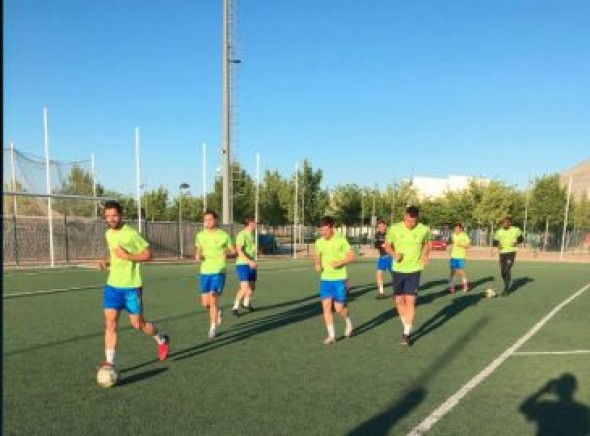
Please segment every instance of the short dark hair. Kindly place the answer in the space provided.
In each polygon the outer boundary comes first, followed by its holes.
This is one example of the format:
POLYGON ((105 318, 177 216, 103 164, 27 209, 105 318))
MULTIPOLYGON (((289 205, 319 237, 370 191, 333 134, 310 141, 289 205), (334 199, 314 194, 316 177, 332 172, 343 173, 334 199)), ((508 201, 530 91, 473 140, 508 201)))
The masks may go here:
POLYGON ((105 202, 104 205, 103 209, 105 210, 110 209, 116 209, 118 213, 118 214, 122 214, 122 208, 119 202, 113 200, 109 200, 105 202))
POLYGON ((454 227, 460 227, 462 229, 464 228, 462 223, 460 222, 455 222, 454 227))
POLYGON ((255 220, 254 218, 250 216, 246 216, 243 221, 243 223, 246 227, 247 226, 251 223, 256 221, 255 220))
POLYGON ((386 221, 383 219, 378 219, 377 224, 377 225, 382 224, 386 224, 386 221))
POLYGON ((406 209, 406 214, 413 218, 415 218, 419 216, 419 208, 416 206, 408 206, 406 209))
POLYGON ((217 219, 218 217, 217 213, 213 210, 209 210, 209 209, 204 212, 203 216, 209 215, 213 216, 213 218, 217 219))
POLYGON ((320 221, 320 225, 321 227, 325 226, 334 227, 334 220, 332 217, 328 216, 324 216, 320 221))
POLYGON ((512 222, 512 217, 508 215, 506 216, 501 220, 503 221, 507 221, 512 222))

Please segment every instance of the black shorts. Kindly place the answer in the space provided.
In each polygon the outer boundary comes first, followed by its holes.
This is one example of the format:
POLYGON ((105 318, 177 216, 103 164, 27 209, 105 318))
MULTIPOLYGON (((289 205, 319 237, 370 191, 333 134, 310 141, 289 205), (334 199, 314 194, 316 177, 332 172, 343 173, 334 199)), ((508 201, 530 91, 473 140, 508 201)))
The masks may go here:
POLYGON ((392 283, 394 291, 394 295, 416 295, 419 287, 421 271, 413 272, 409 273, 395 272, 394 270, 392 277, 392 283))

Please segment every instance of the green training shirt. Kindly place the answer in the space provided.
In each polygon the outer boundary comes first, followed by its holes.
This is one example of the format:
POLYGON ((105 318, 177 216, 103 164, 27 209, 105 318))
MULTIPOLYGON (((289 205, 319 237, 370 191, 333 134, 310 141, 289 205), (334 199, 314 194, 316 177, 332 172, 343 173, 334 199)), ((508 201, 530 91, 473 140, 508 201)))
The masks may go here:
POLYGON ((494 240, 498 241, 500 245, 500 253, 507 253, 516 252, 517 250, 516 246, 518 237, 522 236, 522 232, 517 226, 511 226, 507 229, 501 228, 496 231, 494 236, 494 240))
POLYGON ((454 233, 451 236, 452 249, 451 252, 451 258, 460 259, 466 259, 466 250, 465 246, 469 245, 471 241, 469 237, 464 231, 458 234, 454 233))
POLYGON ((195 239, 195 246, 201 250, 202 263, 200 270, 201 274, 213 274, 225 272, 226 262, 225 250, 232 247, 231 238, 224 230, 216 229, 212 231, 204 230, 197 233, 195 239))
POLYGON ((242 251, 246 253, 250 258, 244 257, 246 256, 239 255, 236 264, 239 265, 248 264, 249 261, 254 259, 255 254, 256 250, 255 237, 254 232, 246 230, 241 230, 238 234, 236 238, 236 247, 241 246, 242 251))
POLYGON ((317 256, 320 257, 322 269, 321 280, 333 281, 336 280, 345 280, 347 277, 347 271, 346 266, 335 268, 331 265, 331 261, 341 261, 345 259, 351 248, 347 239, 339 233, 334 233, 330 239, 326 239, 323 237, 318 238, 315 243, 315 251, 317 256))
POLYGON ((400 262, 395 262, 394 268, 395 272, 406 273, 410 273, 420 271, 424 268, 421 262, 423 246, 431 241, 431 233, 429 227, 420 223, 416 224, 412 229, 408 229, 402 221, 389 228, 385 240, 392 244, 396 253, 400 253, 404 256, 400 262))
POLYGON ((140 272, 141 263, 134 261, 118 258, 115 254, 115 250, 118 246, 131 254, 136 255, 141 253, 150 246, 135 229, 124 223, 120 229, 108 229, 105 234, 110 258, 110 268, 107 285, 119 288, 136 288, 142 286, 142 280, 140 272))

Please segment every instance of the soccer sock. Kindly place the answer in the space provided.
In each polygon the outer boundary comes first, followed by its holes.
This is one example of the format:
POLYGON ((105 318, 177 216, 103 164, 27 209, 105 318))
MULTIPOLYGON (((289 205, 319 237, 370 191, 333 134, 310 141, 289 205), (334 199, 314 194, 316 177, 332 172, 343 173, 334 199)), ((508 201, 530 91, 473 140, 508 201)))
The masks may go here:
POLYGON ((450 278, 452 279, 449 279, 449 287, 454 287, 454 278, 450 278))
POLYGON ((250 298, 247 296, 245 296, 243 302, 244 302, 244 306, 249 307, 250 303, 250 298))
POLYGON ((403 329, 404 335, 409 335, 411 331, 411 327, 413 327, 409 324, 404 324, 404 328, 403 329))
POLYGON ((382 294, 384 293, 384 288, 383 283, 379 283, 378 286, 379 293, 382 294))
POLYGON ((463 286, 466 287, 468 283, 468 281, 466 277, 462 279, 463 286))
POLYGON ((105 352, 106 362, 112 365, 114 365, 115 351, 114 349, 106 349, 105 352))
POLYGON ((165 340, 164 335, 159 332, 153 336, 154 340, 159 344, 157 345, 161 345, 165 343, 165 340))
POLYGON ((332 322, 331 324, 327 324, 326 326, 328 333, 329 337, 334 338, 335 336, 335 332, 334 325, 332 322))
POLYGON ((237 297, 234 302, 233 310, 237 310, 239 307, 239 301, 240 301, 237 297))
POLYGON ((346 327, 352 329, 352 322, 350 316, 347 316, 345 319, 346 327))

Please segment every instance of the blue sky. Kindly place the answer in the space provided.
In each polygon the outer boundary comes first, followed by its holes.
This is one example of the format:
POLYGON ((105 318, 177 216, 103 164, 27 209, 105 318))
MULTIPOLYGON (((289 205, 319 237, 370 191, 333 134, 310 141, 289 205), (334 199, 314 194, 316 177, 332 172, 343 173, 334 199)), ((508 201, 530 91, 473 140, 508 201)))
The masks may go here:
MULTIPOLYGON (((322 167, 327 187, 349 182, 380 187, 413 174, 424 176, 472 175, 498 179, 512 185, 524 186, 528 178, 566 169, 590 157, 590 4, 585 0, 448 0, 296 0, 234 0, 236 13, 236 52, 241 61, 236 74, 235 126, 235 155, 253 175, 256 152, 260 153, 262 169, 277 169, 284 174, 292 172, 295 162, 307 157, 315 168, 322 167)), ((4 120, 3 142, 30 153, 43 155, 42 107, 49 108, 51 158, 69 160, 95 155, 100 183, 128 194, 135 190, 134 129, 140 126, 143 179, 151 189, 161 184, 175 193, 180 182, 189 182, 194 193, 202 192, 201 143, 208 143, 209 184, 219 163, 221 130, 222 0, 124 0, 4 0, 4 120)))

